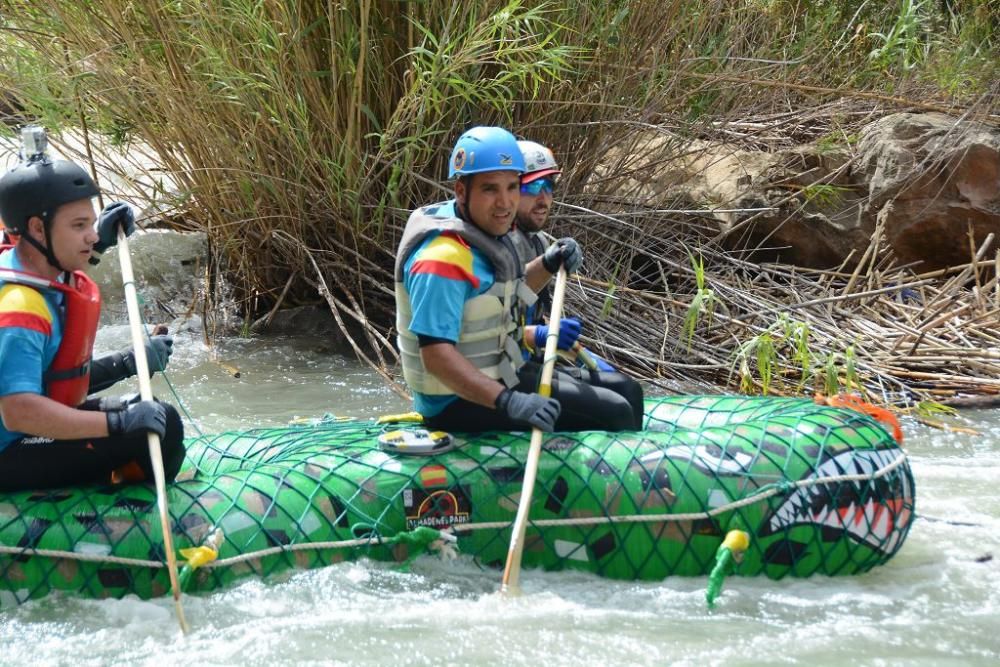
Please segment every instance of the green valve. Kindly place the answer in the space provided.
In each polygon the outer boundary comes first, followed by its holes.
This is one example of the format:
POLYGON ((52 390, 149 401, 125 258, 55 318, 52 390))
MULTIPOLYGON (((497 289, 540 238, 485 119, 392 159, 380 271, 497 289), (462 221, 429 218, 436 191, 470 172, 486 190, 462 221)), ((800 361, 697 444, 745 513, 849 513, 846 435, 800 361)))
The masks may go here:
POLYGON ((749 546, 749 534, 741 530, 730 530, 716 553, 716 562, 709 576, 709 582, 706 592, 706 601, 709 609, 714 609, 715 601, 720 593, 726 575, 734 571, 742 556, 749 546))

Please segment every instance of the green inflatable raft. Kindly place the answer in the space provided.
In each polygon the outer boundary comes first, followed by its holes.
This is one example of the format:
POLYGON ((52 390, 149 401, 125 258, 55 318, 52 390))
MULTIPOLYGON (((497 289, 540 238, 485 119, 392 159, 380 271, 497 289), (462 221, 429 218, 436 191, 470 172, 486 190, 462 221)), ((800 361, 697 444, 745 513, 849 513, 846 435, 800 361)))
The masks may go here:
MULTIPOLYGON (((671 575, 708 575, 727 532, 746 531, 750 540, 736 573, 771 577, 856 574, 888 561, 901 548, 914 516, 914 482, 903 450, 877 421, 852 410, 819 406, 807 399, 693 396, 647 400, 644 431, 547 434, 544 440, 523 555, 524 568, 577 569, 616 579, 658 580, 671 575)), ((488 567, 503 567, 521 488, 531 433, 454 434, 435 440, 439 453, 407 454, 416 427, 329 419, 279 428, 262 428, 190 439, 186 464, 177 482, 167 488, 175 549, 214 546, 218 557, 200 567, 184 566, 181 576, 184 592, 211 591, 247 576, 267 577, 293 568, 314 568, 358 557, 399 562, 442 544, 488 567)), ((61 590, 96 599, 134 594, 144 599, 170 593, 154 490, 146 485, 112 485, 0 495, 0 607, 8 607, 61 590)))

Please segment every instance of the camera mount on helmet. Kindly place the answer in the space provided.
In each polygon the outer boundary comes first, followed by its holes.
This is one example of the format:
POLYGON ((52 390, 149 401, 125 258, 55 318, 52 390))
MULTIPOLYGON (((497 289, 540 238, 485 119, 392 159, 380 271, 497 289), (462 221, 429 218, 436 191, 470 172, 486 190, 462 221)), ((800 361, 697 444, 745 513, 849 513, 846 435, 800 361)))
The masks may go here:
POLYGON ((39 217, 48 225, 59 206, 75 201, 93 198, 99 194, 97 186, 88 172, 75 163, 67 160, 51 160, 45 152, 47 142, 43 128, 32 126, 22 130, 23 144, 21 154, 23 160, 0 178, 0 216, 6 228, 14 234, 23 235, 30 217, 39 217))
POLYGON ((46 150, 48 143, 47 134, 44 128, 39 126, 29 125, 21 129, 21 150, 18 156, 22 162, 29 163, 37 161, 48 161, 46 150))

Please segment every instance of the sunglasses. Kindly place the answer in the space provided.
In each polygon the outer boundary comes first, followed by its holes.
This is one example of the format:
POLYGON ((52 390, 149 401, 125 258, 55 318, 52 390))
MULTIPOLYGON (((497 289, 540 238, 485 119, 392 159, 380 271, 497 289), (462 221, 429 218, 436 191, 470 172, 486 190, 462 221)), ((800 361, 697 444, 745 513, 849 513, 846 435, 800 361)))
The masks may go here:
POLYGON ((522 183, 520 187, 520 193, 534 196, 544 192, 550 194, 553 192, 555 185, 555 181, 550 178, 541 178, 528 183, 522 183))

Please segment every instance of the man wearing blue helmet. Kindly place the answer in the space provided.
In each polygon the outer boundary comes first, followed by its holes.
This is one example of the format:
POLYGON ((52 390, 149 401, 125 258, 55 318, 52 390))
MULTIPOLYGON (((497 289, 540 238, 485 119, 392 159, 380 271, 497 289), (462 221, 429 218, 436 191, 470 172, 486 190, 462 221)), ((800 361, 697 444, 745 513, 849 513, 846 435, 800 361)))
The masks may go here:
POLYGON ((520 351, 521 322, 525 308, 536 301, 537 293, 561 267, 574 272, 582 262, 582 254, 574 239, 559 239, 541 256, 526 265, 520 262, 508 235, 520 199, 520 176, 524 169, 523 157, 511 132, 497 127, 474 127, 460 137, 451 153, 449 177, 455 178, 454 199, 415 210, 406 224, 396 257, 395 282, 398 339, 405 380, 413 392, 415 406, 429 427, 462 431, 511 430, 534 427, 546 430, 624 429, 632 425, 631 408, 624 402, 624 409, 602 421, 595 418, 595 406, 617 395, 570 380, 553 382, 551 399, 535 394, 541 367, 536 363, 525 364, 520 351))
MULTIPOLYGON (((521 196, 514 224, 509 234, 522 263, 527 263, 544 254, 554 239, 543 231, 553 204, 553 192, 562 173, 551 149, 535 141, 517 141, 525 163, 525 171, 521 178, 521 196)), ((641 428, 644 411, 644 397, 641 385, 631 377, 616 371, 608 362, 588 352, 598 366, 594 370, 562 365, 557 372, 595 386, 607 388, 626 399, 632 407, 635 429, 641 428)), ((524 332, 525 354, 539 360, 548 330, 546 319, 552 302, 547 288, 539 293, 538 301, 526 311, 524 332)), ((580 319, 564 316, 560 321, 558 344, 559 350, 572 351, 582 330, 580 319)))

